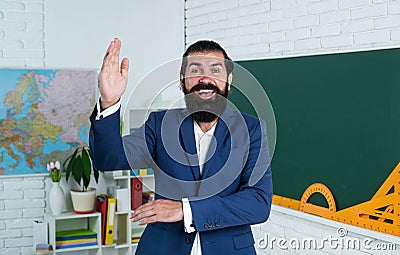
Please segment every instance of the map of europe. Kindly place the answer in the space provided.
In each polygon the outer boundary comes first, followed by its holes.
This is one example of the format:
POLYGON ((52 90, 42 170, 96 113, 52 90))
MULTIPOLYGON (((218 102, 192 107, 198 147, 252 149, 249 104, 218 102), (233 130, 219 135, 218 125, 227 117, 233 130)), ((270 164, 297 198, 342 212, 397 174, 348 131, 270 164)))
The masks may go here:
POLYGON ((58 160, 62 162, 71 154, 76 147, 88 143, 89 123, 89 116, 94 106, 97 71, 55 70, 34 70, 12 69, 0 69, 0 175, 47 173, 46 164, 52 161, 58 160))

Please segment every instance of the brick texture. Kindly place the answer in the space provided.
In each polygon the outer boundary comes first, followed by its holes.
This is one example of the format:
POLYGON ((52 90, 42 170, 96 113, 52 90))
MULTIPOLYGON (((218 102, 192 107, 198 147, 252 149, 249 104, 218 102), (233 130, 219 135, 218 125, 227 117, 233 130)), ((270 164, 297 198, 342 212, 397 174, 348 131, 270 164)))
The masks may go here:
POLYGON ((400 0, 389 1, 385 0, 250 0, 204 2, 203 4, 197 0, 189 0, 185 2, 187 21, 185 29, 186 33, 186 43, 189 44, 205 36, 209 39, 215 39, 220 42, 228 42, 225 46, 234 59, 247 59, 315 54, 327 52, 338 52, 351 50, 388 47, 398 46, 399 41, 400 13, 400 0), (195 21, 195 26, 189 23, 195 21), (203 24, 199 21, 208 22, 203 24))
POLYGON ((0 46, 1 50, 0 59, 0 67, 44 67, 45 50, 44 47, 44 0, 26 1, 15 0, 11 1, 7 0, 0 0, 0 46))

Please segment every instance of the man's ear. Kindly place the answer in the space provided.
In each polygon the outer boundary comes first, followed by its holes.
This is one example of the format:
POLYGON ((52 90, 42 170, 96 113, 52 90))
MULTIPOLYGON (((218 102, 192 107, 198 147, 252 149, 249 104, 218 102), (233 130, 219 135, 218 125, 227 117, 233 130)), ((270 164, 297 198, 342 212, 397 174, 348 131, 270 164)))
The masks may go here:
POLYGON ((227 80, 228 84, 228 92, 230 92, 230 88, 232 83, 233 78, 233 74, 231 72, 228 76, 228 82, 227 80))
POLYGON ((184 91, 184 87, 185 85, 184 86, 185 80, 183 76, 184 75, 180 75, 180 87, 182 91, 184 91))

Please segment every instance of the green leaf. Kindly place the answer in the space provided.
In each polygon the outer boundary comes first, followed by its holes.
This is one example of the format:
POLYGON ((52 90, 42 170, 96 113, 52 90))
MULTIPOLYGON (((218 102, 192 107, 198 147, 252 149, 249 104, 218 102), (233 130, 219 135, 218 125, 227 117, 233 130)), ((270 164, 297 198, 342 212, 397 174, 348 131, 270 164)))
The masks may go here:
POLYGON ((88 188, 90 181, 90 177, 88 178, 83 176, 82 180, 83 178, 83 191, 86 191, 88 188))
POLYGON ((99 177, 99 172, 95 167, 92 160, 93 156, 92 158, 92 152, 89 147, 87 148, 89 155, 89 156, 91 160, 93 172, 95 181, 97 182, 95 183, 98 183, 99 177))
POLYGON ((76 149, 71 156, 68 157, 66 161, 65 161, 63 165, 66 172, 66 180, 68 181, 74 167, 76 155, 77 155, 78 150, 76 149))
POLYGON ((85 149, 82 149, 82 154, 83 172, 83 176, 86 178, 90 179, 91 169, 91 163, 89 155, 87 149, 83 148, 85 149))
POLYGON ((99 175, 99 171, 93 167, 94 172, 94 176, 96 183, 98 183, 99 175))
POLYGON ((72 170, 72 174, 76 182, 80 185, 81 185, 82 175, 82 166, 83 168, 82 160, 82 156, 80 155, 79 154, 74 162, 76 162, 75 163, 72 170))
POLYGON ((88 188, 90 181, 92 166, 90 157, 87 149, 86 147, 82 149, 82 154, 83 172, 83 179, 85 190, 88 188))
POLYGON ((70 162, 71 158, 70 156, 69 159, 68 157, 63 166, 63 167, 66 173, 66 179, 68 182, 69 177, 71 173, 71 169, 69 167, 70 162))

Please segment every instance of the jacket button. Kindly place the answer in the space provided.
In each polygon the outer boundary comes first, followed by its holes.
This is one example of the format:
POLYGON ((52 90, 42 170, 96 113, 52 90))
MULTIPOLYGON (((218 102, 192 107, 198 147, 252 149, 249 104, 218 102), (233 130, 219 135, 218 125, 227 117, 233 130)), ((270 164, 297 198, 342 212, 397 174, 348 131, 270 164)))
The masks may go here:
POLYGON ((185 240, 186 244, 191 244, 193 240, 191 237, 186 237, 185 240))

